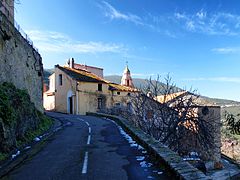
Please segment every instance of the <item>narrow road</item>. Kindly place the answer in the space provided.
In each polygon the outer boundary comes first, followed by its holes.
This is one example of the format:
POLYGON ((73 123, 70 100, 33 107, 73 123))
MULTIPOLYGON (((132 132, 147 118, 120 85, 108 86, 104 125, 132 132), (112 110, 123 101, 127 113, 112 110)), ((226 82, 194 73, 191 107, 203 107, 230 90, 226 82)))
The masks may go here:
POLYGON ((62 130, 56 133, 49 141, 45 148, 35 156, 13 171, 6 177, 4 179, 34 180, 61 179, 65 180, 76 179, 116 180, 133 179, 169 179, 162 170, 154 166, 152 162, 150 161, 146 151, 134 141, 118 126, 113 121, 87 116, 68 115, 57 113, 50 113, 48 114, 54 117, 62 119, 60 120, 71 122, 71 126, 67 126, 62 130))

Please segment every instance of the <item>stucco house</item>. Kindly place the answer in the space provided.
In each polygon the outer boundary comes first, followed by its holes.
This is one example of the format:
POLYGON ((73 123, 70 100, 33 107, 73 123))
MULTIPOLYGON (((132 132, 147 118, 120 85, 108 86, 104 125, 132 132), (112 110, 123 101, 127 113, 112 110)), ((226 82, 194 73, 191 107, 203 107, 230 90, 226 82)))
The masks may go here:
MULTIPOLYGON (((203 156, 207 159, 211 159, 215 162, 219 162, 221 157, 221 135, 220 131, 221 125, 221 111, 220 107, 209 101, 205 98, 201 96, 200 97, 190 92, 186 91, 181 91, 176 93, 165 95, 161 95, 156 97, 158 102, 167 104, 168 106, 173 108, 173 109, 177 107, 179 109, 183 108, 184 110, 184 106, 188 106, 187 116, 192 117, 198 118, 204 121, 205 121, 206 128, 207 127, 211 127, 211 130, 208 132, 210 137, 212 137, 212 139, 213 147, 206 152, 204 149, 203 151, 199 145, 199 150, 203 156), (188 103, 188 99, 193 102, 190 104, 186 104, 188 103)), ((196 149, 197 145, 193 143, 196 140, 187 138, 189 139, 184 140, 182 146, 185 146, 186 149, 196 149)), ((192 128, 193 133, 194 132, 198 132, 193 123, 192 128)), ((186 121, 185 125, 188 126, 188 124, 186 121)), ((179 117, 181 117, 181 113, 180 112, 179 117)))
POLYGON ((139 92, 135 88, 128 86, 121 85, 113 83, 103 79, 103 69, 96 67, 78 64, 74 63, 74 59, 72 57, 65 66, 56 65, 54 72, 49 78, 50 82, 49 86, 49 90, 44 93, 44 108, 47 110, 53 110, 58 112, 74 114, 79 114, 83 115, 87 112, 96 112, 105 109, 111 108, 115 106, 122 106, 131 107, 131 97, 132 93, 139 92))

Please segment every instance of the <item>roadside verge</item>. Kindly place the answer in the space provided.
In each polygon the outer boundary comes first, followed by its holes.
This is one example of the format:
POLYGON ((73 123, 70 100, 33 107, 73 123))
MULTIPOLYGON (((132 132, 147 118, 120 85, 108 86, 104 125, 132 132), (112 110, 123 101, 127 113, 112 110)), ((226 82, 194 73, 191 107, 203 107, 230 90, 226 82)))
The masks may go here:
POLYGON ((16 154, 12 155, 12 158, 10 157, 0 165, 0 178, 7 175, 10 172, 19 165, 28 159, 32 157, 38 153, 43 148, 44 148, 50 137, 60 130, 65 126, 69 124, 64 124, 60 119, 56 119, 52 117, 50 118, 54 120, 54 123, 50 129, 45 132, 41 135, 41 138, 37 137, 35 137, 39 139, 35 139, 30 143, 26 145, 22 148, 18 150, 16 154))

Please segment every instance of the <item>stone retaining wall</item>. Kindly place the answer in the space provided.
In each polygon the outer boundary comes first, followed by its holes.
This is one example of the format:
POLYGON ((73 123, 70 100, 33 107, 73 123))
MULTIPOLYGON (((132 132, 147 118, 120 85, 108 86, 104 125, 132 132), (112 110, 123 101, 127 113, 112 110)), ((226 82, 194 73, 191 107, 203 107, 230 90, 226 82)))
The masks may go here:
POLYGON ((22 89, 26 89, 30 96, 31 100, 39 111, 43 112, 43 104, 42 106, 43 101, 42 97, 43 85, 43 70, 42 59, 39 53, 29 43, 6 17, 0 10, 0 64, 1 62, 0 69, 0 83, 6 82, 10 82, 14 84, 17 88, 22 89))
POLYGON ((147 135, 142 131, 132 126, 127 120, 120 117, 101 113, 87 113, 87 115, 89 115, 101 117, 105 117, 111 119, 115 121, 120 125, 128 132, 130 133, 133 138, 134 138, 152 154, 158 160, 165 162, 166 167, 168 167, 178 178, 179 179, 211 179, 211 178, 207 176, 202 172, 187 162, 182 160, 182 158, 175 152, 171 150, 151 137, 147 135))

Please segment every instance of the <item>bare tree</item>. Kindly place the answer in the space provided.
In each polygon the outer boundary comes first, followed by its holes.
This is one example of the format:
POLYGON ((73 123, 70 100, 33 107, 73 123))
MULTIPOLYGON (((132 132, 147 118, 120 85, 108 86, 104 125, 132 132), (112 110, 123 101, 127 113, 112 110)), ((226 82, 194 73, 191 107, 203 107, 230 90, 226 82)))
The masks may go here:
POLYGON ((154 81, 150 78, 146 86, 140 92, 133 95, 132 98, 134 112, 130 113, 123 112, 124 110, 120 113, 130 120, 136 126, 140 128, 148 134, 152 136, 160 142, 166 145, 170 148, 182 154, 184 154, 190 151, 197 151, 200 145, 206 151, 211 148, 213 144, 213 135, 209 132, 213 129, 213 125, 209 119, 207 120, 198 113, 199 108, 196 103, 199 95, 196 95, 196 91, 184 91, 179 89, 172 81, 171 77, 169 75, 164 79, 164 83, 160 82, 160 75, 154 81), (161 102, 157 102, 159 95, 162 97, 161 102))

